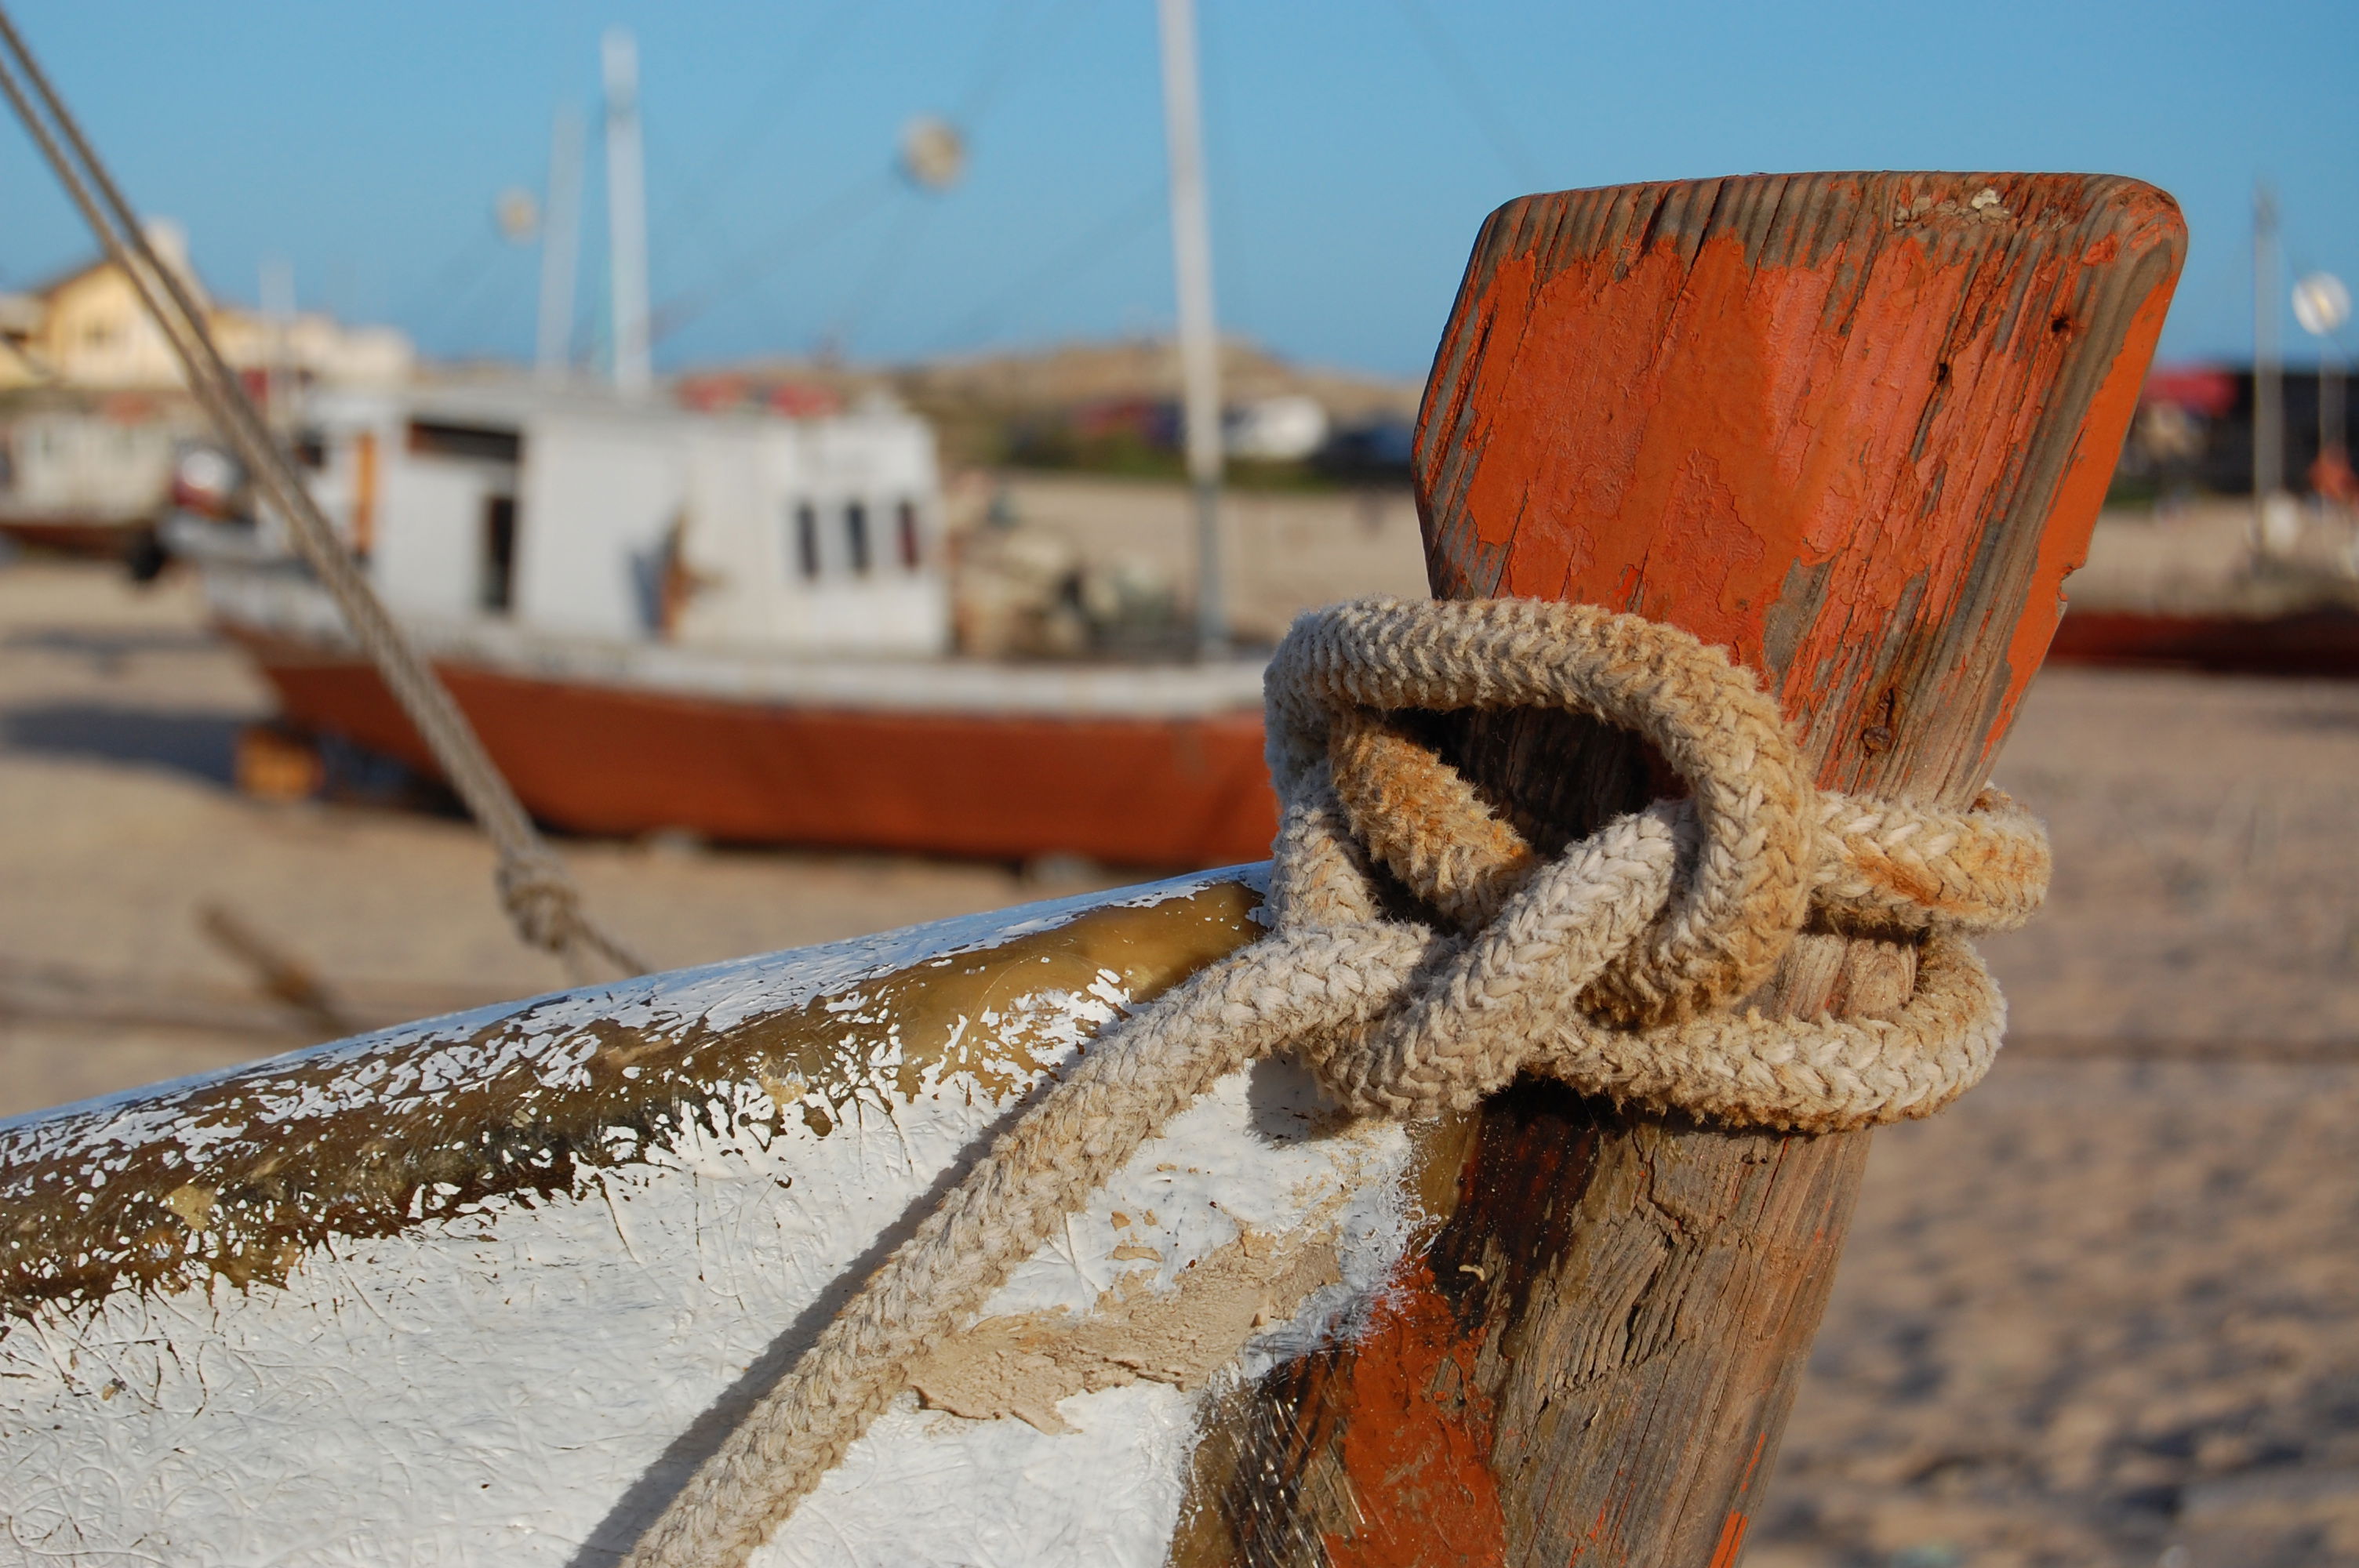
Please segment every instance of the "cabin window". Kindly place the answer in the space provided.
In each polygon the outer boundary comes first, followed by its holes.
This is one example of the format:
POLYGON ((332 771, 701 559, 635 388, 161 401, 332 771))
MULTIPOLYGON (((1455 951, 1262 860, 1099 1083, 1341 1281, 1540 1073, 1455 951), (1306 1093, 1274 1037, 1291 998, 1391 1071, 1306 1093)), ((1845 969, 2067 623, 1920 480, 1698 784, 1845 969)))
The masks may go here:
POLYGON ((871 561, 867 511, 864 503, 856 501, 847 503, 844 513, 845 529, 851 568, 855 574, 864 575, 870 570, 871 561))
POLYGON ((811 503, 806 502, 795 505, 793 516, 793 555, 801 577, 807 580, 815 580, 821 576, 820 541, 817 511, 811 503))
POLYGON ((897 504, 897 534, 900 563, 906 570, 916 572, 920 566, 922 554, 917 505, 913 501, 905 498, 897 504))
POLYGON ((505 615, 513 609, 514 578, 516 528, 516 506, 513 496, 487 497, 483 514, 481 568, 479 579, 479 605, 484 611, 505 615))
POLYGON ((408 448, 411 453, 513 463, 520 460, 521 434, 515 429, 481 427, 416 419, 408 427, 408 448))

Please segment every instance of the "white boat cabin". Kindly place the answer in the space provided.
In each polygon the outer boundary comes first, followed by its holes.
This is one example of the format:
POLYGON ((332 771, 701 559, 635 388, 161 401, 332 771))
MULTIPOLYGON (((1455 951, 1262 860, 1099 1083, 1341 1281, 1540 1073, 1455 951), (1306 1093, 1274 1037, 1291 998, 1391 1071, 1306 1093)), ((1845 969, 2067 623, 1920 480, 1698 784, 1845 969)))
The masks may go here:
POLYGON ((379 595, 402 618, 506 622, 529 633, 802 653, 933 656, 949 651, 951 632, 938 470, 930 427, 887 403, 821 417, 692 411, 506 386, 404 394, 325 394, 313 405, 301 448, 319 500, 367 565, 379 595))

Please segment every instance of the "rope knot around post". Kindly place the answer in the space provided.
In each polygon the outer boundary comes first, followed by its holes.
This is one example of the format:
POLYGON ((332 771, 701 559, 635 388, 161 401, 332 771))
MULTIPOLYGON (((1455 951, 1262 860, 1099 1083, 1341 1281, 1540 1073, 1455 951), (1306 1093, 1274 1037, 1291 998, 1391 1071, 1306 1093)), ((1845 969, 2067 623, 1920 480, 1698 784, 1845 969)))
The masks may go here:
POLYGON ((902 1390, 919 1356, 965 1326, 1022 1261, 1144 1142, 1223 1076, 1282 1049, 1299 1051, 1343 1106, 1360 1114, 1417 1119, 1466 1107, 1526 1071, 1625 1105, 1739 1125, 1825 1131, 1930 1114, 1980 1079, 1999 1044, 2005 1007, 1965 936, 2021 924, 2044 893, 2049 857, 2039 824, 1994 791, 1960 814, 1817 792, 1782 717, 1746 671, 1685 632, 1593 607, 1503 600, 1446 602, 1357 601, 1300 617, 1275 654, 1265 681, 1269 763, 1281 805, 1263 939, 1220 960, 1104 1032, 960 1181, 701 1465, 627 1559, 640 1568, 742 1563, 902 1390), (1657 748, 1688 789, 1544 857, 1415 734, 1410 713, 1527 707, 1560 708, 1636 731, 1657 748), (1914 993, 1882 1017, 1774 1019, 1745 1002, 1810 922, 1914 944, 1914 993))
POLYGON ((1379 1020, 1306 1042, 1307 1053, 1338 1098, 1360 1113, 1418 1118, 1466 1108, 1526 1070, 1623 1103, 1750 1125, 1821 1131, 1930 1113, 1980 1079, 1998 1044, 2005 1010, 1964 935, 2018 926, 2038 905, 2049 870, 2039 823, 1993 790, 1964 814, 1888 805, 1813 789, 1781 718, 1746 671, 1686 632, 1594 607, 1517 600, 1423 605, 1377 600, 1343 606, 1299 621, 1267 677, 1271 767, 1288 806, 1272 890, 1279 923, 1370 919, 1386 875, 1449 926, 1412 998, 1379 1020), (1617 820, 1546 860, 1405 724, 1402 710, 1555 707, 1636 730, 1677 771, 1690 794, 1617 820), (1885 1017, 1785 1021, 1740 1006, 1813 918, 1832 928, 1920 939, 1915 995, 1885 1017))

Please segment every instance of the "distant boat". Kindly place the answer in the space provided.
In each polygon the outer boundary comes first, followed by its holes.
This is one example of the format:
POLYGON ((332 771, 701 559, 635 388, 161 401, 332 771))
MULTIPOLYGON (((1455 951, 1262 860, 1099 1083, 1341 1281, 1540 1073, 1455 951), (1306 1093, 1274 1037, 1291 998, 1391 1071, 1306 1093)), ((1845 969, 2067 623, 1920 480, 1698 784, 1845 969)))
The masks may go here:
POLYGON ((201 417, 185 395, 131 391, 94 392, 57 388, 31 388, 14 391, 0 410, 0 535, 17 544, 69 554, 119 558, 153 541, 153 530, 165 508, 175 460, 183 445, 204 429, 201 417))
POLYGON ((2220 503, 2150 520, 2135 514, 2110 514, 2097 529, 2088 568, 2067 581, 2070 605, 2049 652, 2049 662, 2281 676, 2359 676, 2359 522, 2321 510, 2300 511, 2289 500, 2276 516, 2273 539, 2259 539, 2247 506, 2220 503))
MULTIPOLYGON (((296 441, 314 489, 389 607, 419 639, 527 807, 559 827, 609 835, 682 828, 715 840, 823 845, 1014 859, 1071 853, 1114 864, 1184 867, 1229 863, 1266 854, 1277 820, 1262 758, 1258 657, 1158 663, 1013 662, 956 656, 933 437, 922 420, 887 403, 818 416, 701 413, 591 395, 516 386, 323 396, 296 441)), ((266 519, 255 520, 216 452, 190 452, 166 538, 201 566, 213 613, 277 692, 287 723, 431 769, 430 755, 321 590, 266 519)))
POLYGON ((2359 611, 2345 606, 2314 608, 2273 614, 2206 613, 2075 609, 2067 613, 2049 651, 2048 663, 2197 670, 2212 673, 2350 677, 2359 675, 2359 611))

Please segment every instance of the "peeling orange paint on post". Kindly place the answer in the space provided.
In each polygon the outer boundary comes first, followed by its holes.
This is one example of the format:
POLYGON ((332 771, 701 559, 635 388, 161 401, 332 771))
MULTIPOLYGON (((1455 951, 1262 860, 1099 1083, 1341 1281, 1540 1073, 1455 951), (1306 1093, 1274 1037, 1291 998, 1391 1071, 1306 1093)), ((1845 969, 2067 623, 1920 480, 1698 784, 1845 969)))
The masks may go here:
MULTIPOLYGON (((2119 455, 2136 413, 2138 398, 2167 316, 2170 290, 2158 289, 2140 304, 2126 341, 2093 403, 2082 439, 2076 445, 2060 492, 2058 510, 2063 515, 2093 517, 2100 511, 2119 455)), ((2018 626, 2009 652, 2010 664, 2027 672, 2038 669, 2066 607, 2065 579, 2087 559, 2087 534, 2060 529, 2043 538, 2034 593, 2044 596, 2052 589, 2054 614, 2043 617, 2027 614, 2018 626)), ((2003 719, 2011 720, 2020 687, 2012 691, 2003 719)))
POLYGON ((1321 1535, 1331 1568, 1489 1568, 1506 1559, 1505 1527, 1496 1481, 1489 1466, 1491 1409, 1474 1377, 1475 1347, 1465 1341, 1451 1304, 1435 1287, 1430 1271, 1421 1262, 1401 1279, 1343 1374, 1348 1395, 1339 1407, 1343 1460, 1357 1517, 1352 1528, 1321 1535))
MULTIPOLYGON (((1810 331, 1847 258, 1839 247, 1817 267, 1756 272, 1735 236, 1712 236, 1688 263, 1666 242, 1615 278, 1622 257, 1597 257, 1539 280, 1530 255, 1494 276, 1478 330, 1495 345, 1468 400, 1495 411, 1516 444, 1489 439, 1465 503, 1476 539, 1506 554, 1499 592, 1603 604, 1677 622, 1767 674, 1766 620, 1788 576, 1853 554, 1863 569, 1849 596, 1864 603, 1897 603, 1911 581, 1957 576, 1966 565, 1962 530, 1919 525, 1958 477, 1951 452, 1967 449, 1965 482, 1985 486, 2025 438, 2033 410, 2006 396, 2017 378, 1952 365, 1948 378, 1973 387, 1973 397, 1935 410, 1920 406, 1940 378, 1942 323, 1968 311, 1978 281, 1966 265, 1940 265, 1916 243, 1885 249, 1853 286, 1890 303, 1883 319, 1847 321, 1844 332, 1810 331), (1538 387, 1603 415, 1576 429, 1521 417, 1516 387, 1538 387), (1944 452, 1938 464, 1912 462, 1908 449, 1924 437, 1944 452), (1884 534, 1875 552, 1855 551, 1864 530, 1884 534), (1648 530, 1644 543, 1615 538, 1638 521, 1648 530)), ((1849 627, 1821 628, 1788 666, 1807 672, 1841 656, 1849 627)), ((2035 331, 2023 367, 2030 376, 2050 375, 2060 345, 2035 331)), ((1793 682, 1788 703, 1799 708, 1817 682, 1793 682)))
MULTIPOLYGON (((1709 1568, 1734 1568, 1739 1558, 1749 1524, 1749 1517, 1741 1505, 1729 1509, 1709 1568)), ((1757 1433, 1752 1454, 1736 1489, 1740 1499, 1748 1494, 1767 1445, 1768 1433, 1757 1433)))
MULTIPOLYGON (((1436 563, 1435 591, 1456 598, 1497 593, 1608 604, 1683 626, 1763 673, 1817 752, 1841 770, 1834 737, 1879 721, 1860 710, 1928 643, 1993 637, 1991 689, 1957 691, 1955 724, 2001 735, 2060 618, 2060 582, 2084 552, 2175 279, 2185 232, 2168 196, 2129 179, 2000 174, 1759 177, 1529 197, 1495 214, 1477 246, 1421 415, 1418 474, 1436 563), (2002 534, 2038 555, 2027 572, 1987 558, 2002 534)), ((1902 712, 1889 729, 1936 723, 1935 716, 1902 712)), ((1822 783, 1855 786, 1857 763, 1822 783)))
POLYGON ((1749 1521, 1742 1511, 1731 1509, 1711 1562, 1710 1568, 1734 1568, 1739 1557, 1749 1521))

